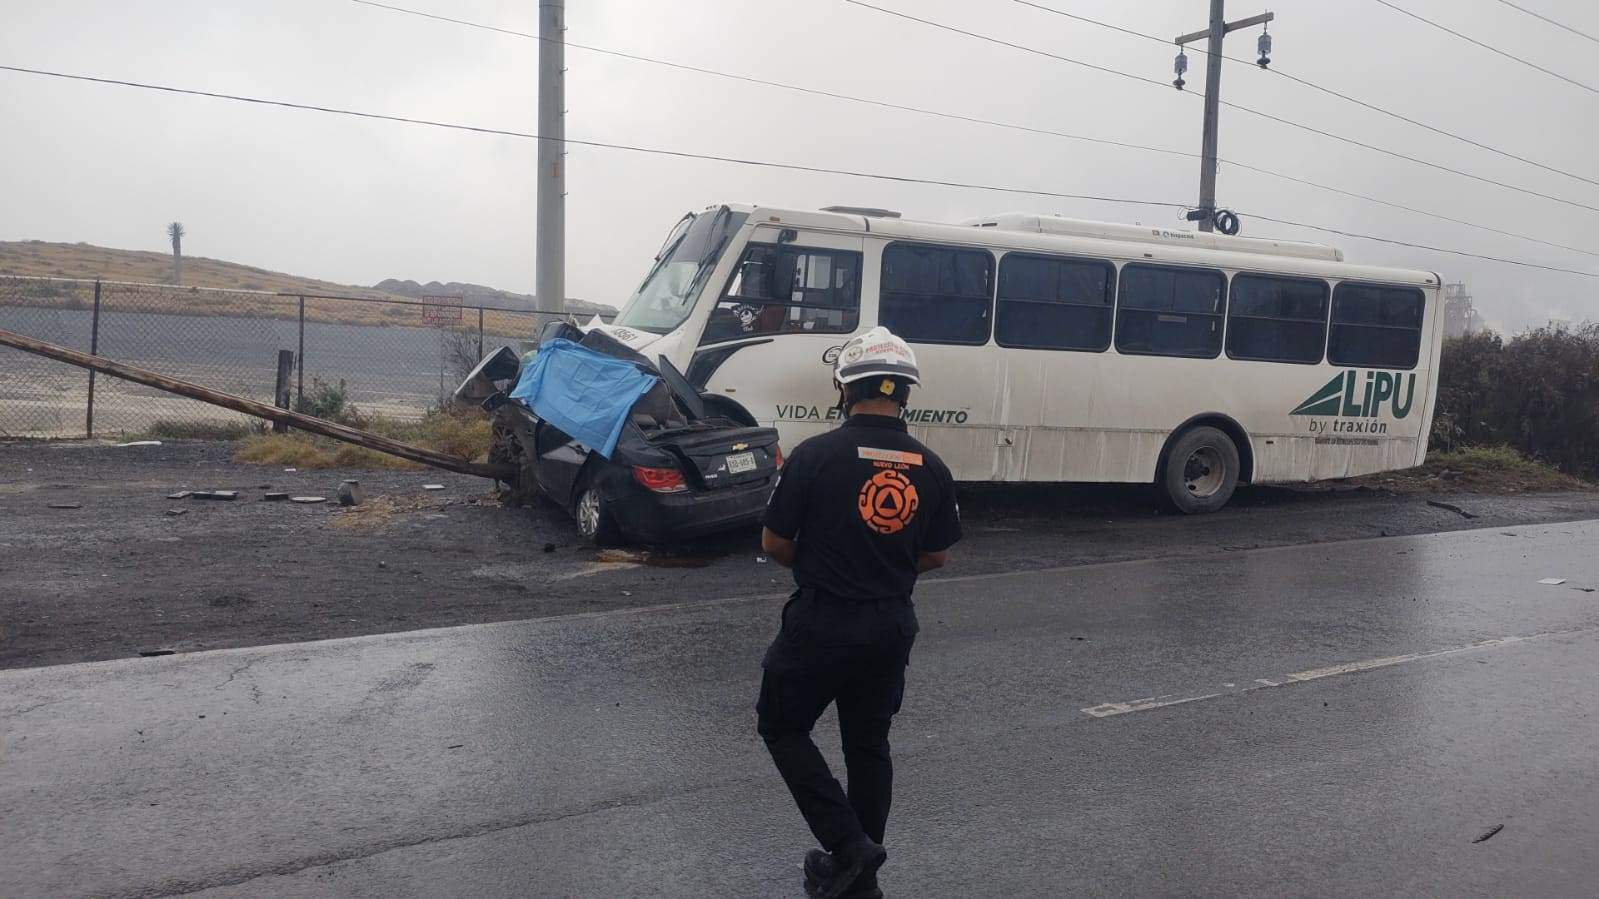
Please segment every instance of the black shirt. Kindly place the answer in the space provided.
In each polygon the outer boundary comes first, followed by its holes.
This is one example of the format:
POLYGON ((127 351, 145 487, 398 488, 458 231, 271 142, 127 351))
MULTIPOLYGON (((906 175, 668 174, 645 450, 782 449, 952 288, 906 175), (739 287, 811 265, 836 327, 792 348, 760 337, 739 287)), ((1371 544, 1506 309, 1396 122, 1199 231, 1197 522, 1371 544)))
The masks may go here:
POLYGON ((865 600, 910 597, 917 578, 916 563, 921 553, 945 551, 962 537, 953 479, 944 462, 908 433, 904 421, 894 416, 858 415, 848 418, 839 429, 802 441, 787 459, 765 514, 764 526, 780 537, 799 541, 794 576, 800 588, 814 588, 840 597, 865 600))

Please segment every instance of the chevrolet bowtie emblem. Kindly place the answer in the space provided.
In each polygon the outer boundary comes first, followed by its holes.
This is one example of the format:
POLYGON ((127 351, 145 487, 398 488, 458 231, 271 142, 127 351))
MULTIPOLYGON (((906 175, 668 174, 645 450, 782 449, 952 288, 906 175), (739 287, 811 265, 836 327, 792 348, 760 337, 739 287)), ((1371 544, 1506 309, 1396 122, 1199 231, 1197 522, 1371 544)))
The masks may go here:
POLYGON ((734 443, 731 448, 734 451, 741 451, 747 449, 749 445, 746 443, 734 443))

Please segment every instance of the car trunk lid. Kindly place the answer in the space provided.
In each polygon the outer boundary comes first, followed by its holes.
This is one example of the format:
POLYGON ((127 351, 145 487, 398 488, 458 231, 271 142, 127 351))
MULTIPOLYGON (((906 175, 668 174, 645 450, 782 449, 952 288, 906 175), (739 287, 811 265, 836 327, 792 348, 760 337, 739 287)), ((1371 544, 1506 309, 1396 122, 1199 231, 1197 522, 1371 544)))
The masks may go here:
POLYGON ((752 483, 770 478, 778 468, 778 436, 775 429, 719 426, 707 427, 702 425, 662 432, 650 436, 650 442, 672 451, 688 464, 684 470, 691 476, 697 476, 703 488, 714 489, 752 483))

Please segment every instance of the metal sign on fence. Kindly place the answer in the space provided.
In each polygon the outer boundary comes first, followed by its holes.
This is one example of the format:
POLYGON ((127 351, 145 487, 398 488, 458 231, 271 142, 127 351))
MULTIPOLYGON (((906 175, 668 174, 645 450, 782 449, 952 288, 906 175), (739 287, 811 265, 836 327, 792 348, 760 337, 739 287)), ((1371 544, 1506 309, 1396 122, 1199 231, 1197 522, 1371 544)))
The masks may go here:
POLYGON ((437 327, 459 326, 463 322, 462 313, 463 297, 424 296, 420 299, 427 304, 423 308, 423 318, 427 325, 437 327))

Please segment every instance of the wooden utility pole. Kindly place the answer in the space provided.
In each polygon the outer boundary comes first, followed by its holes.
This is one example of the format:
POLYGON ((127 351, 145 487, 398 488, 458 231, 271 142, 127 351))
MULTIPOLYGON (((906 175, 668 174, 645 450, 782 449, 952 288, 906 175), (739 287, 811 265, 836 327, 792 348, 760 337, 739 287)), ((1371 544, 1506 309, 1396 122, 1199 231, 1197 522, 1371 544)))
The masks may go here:
MULTIPOLYGON (((1190 215, 1190 219, 1198 221, 1200 231, 1213 232, 1216 211, 1215 192, 1217 168, 1220 86, 1223 56, 1223 45, 1226 34, 1240 29, 1273 21, 1275 17, 1271 11, 1229 23, 1225 21, 1224 0, 1211 0, 1209 28, 1177 37, 1175 42, 1181 47, 1199 40, 1208 41, 1199 205, 1190 215)), ((1263 69, 1270 61, 1266 53, 1269 42, 1263 42, 1260 65, 1263 69)))
POLYGON ((179 395, 364 447, 422 464, 456 472, 513 483, 517 476, 516 467, 504 464, 486 464, 397 441, 330 421, 244 398, 218 392, 201 386, 0 329, 0 345, 13 348, 179 395))

